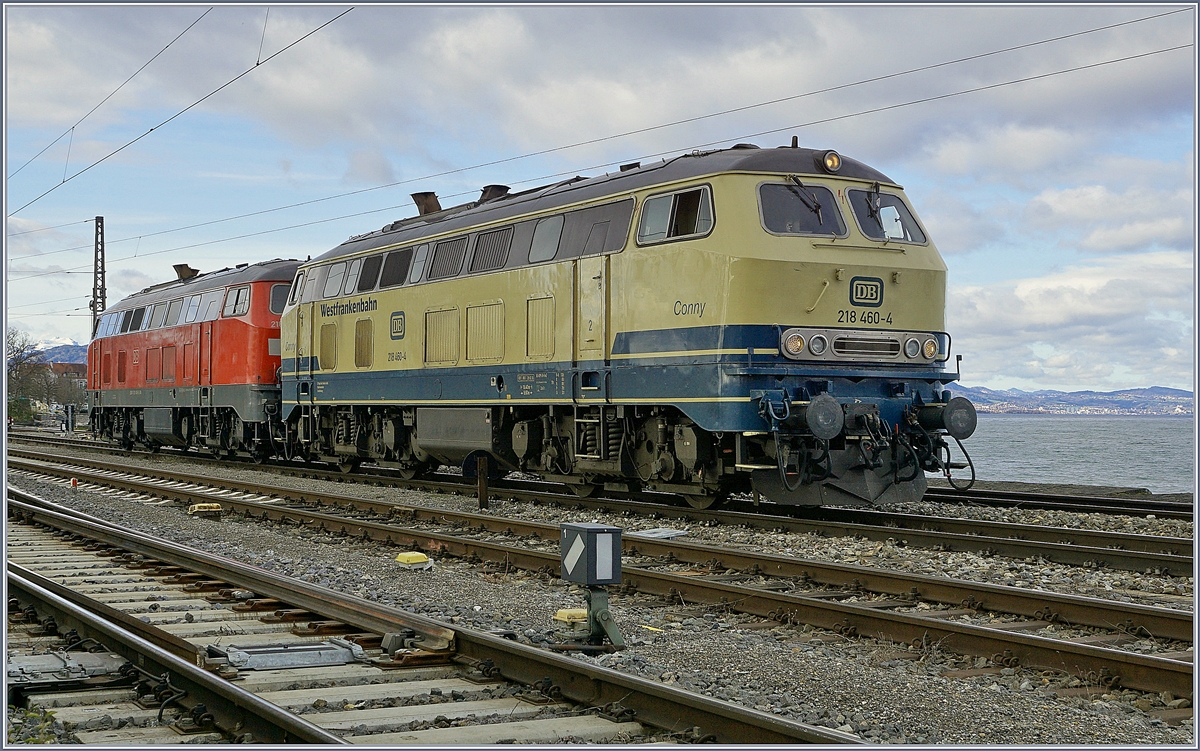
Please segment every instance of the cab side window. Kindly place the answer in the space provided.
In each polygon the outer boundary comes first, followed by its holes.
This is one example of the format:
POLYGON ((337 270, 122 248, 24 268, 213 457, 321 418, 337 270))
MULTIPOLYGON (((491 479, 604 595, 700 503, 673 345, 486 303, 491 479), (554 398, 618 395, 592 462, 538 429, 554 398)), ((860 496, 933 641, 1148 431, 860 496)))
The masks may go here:
POLYGON ((224 317, 235 317, 244 315, 249 312, 250 294, 251 290, 248 285, 230 289, 226 296, 225 305, 221 315, 224 317))
POLYGON ((695 189, 647 198, 643 203, 638 231, 638 243, 642 245, 668 241, 679 238, 699 237, 708 234, 713 226, 713 213, 710 193, 706 185, 695 189))

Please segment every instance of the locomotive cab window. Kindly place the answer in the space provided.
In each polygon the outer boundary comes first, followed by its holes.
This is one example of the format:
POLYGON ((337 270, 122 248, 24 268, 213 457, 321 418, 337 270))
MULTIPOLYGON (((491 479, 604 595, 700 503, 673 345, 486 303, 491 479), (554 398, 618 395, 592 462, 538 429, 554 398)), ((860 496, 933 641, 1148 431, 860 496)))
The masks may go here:
POLYGON ((759 186, 759 199, 762 223, 767 232, 784 235, 812 235, 843 236, 847 234, 846 227, 837 206, 832 192, 824 187, 793 182, 789 183, 767 183, 759 186))
POLYGON ((564 216, 559 215, 540 220, 535 228, 529 253, 529 262, 534 263, 552 260, 557 255, 564 222, 564 216))
POLYGON ((269 306, 270 312, 275 315, 282 314, 288 299, 291 286, 290 284, 276 284, 271 287, 269 306))
POLYGON ((341 293, 347 265, 344 261, 331 265, 328 269, 328 274, 323 288, 322 297, 327 298, 337 296, 341 293))
POLYGON ((301 302, 311 302, 318 299, 318 295, 319 283, 324 279, 324 275, 329 267, 318 267, 309 269, 305 272, 303 286, 300 295, 301 302))
POLYGON ((223 317, 235 317, 244 315, 249 312, 250 294, 250 286, 242 286, 229 290, 226 296, 225 305, 222 314, 223 317))
POLYGON ((304 271, 298 271, 292 286, 292 293, 288 304, 296 304, 299 300, 300 294, 305 276, 304 271))
POLYGON ((639 244, 651 244, 679 238, 699 237, 709 233, 713 225, 713 214, 710 195, 707 186, 696 189, 648 198, 643 202, 637 240, 639 244))
POLYGON ((868 238, 886 242, 894 240, 907 243, 922 244, 926 243, 926 237, 913 215, 898 195, 886 193, 875 190, 848 190, 850 202, 860 229, 868 238))
POLYGON ((355 293, 362 265, 362 259, 356 259, 349 262, 342 293, 348 295, 355 293))

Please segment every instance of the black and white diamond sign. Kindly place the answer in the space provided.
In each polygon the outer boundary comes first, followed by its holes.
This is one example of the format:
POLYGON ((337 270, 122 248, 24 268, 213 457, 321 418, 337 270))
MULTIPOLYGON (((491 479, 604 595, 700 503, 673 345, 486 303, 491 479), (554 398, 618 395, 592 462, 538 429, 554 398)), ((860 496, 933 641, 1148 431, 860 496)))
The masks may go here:
POLYGON ((561 524, 561 579, 590 586, 599 586, 621 583, 621 528, 606 525, 581 523, 581 524, 561 524))

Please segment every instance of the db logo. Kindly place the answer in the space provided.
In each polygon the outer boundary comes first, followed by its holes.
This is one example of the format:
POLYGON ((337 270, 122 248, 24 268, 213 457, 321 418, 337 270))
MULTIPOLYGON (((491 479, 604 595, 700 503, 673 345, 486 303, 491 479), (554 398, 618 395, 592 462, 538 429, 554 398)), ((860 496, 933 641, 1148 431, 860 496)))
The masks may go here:
POLYGON ((390 324, 390 336, 392 340, 400 340, 404 338, 405 334, 405 320, 403 311, 391 313, 390 324))
POLYGON ((880 307, 883 302, 883 283, 881 279, 868 277, 853 277, 850 283, 850 301, 852 305, 863 307, 880 307))

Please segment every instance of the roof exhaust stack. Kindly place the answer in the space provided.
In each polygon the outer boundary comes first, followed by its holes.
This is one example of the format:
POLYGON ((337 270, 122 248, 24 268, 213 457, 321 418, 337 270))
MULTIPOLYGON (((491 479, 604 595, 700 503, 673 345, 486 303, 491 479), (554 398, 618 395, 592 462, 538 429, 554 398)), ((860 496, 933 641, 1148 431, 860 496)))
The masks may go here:
POLYGON ((191 268, 190 266, 186 264, 175 264, 173 267, 177 275, 179 281, 186 281, 195 277, 199 274, 199 270, 191 268))
POLYGON ((503 185, 487 185, 482 188, 479 204, 485 203, 502 197, 508 194, 510 187, 503 185))
POLYGON ((420 192, 410 194, 415 203, 421 216, 437 212, 442 210, 435 192, 420 192))

